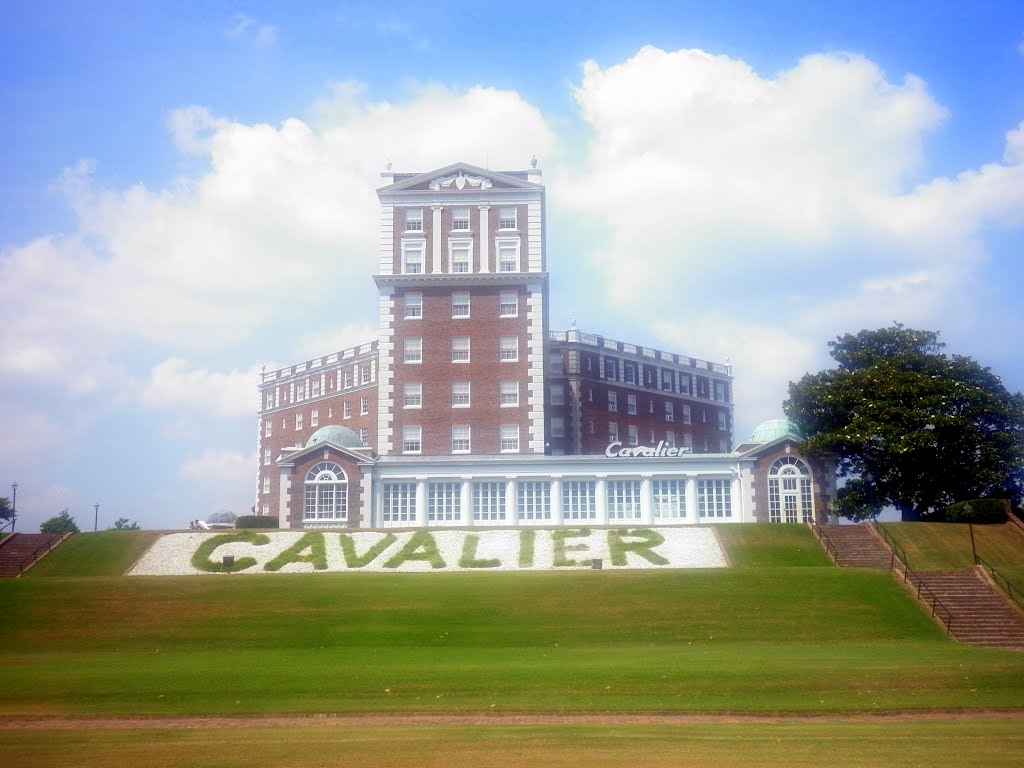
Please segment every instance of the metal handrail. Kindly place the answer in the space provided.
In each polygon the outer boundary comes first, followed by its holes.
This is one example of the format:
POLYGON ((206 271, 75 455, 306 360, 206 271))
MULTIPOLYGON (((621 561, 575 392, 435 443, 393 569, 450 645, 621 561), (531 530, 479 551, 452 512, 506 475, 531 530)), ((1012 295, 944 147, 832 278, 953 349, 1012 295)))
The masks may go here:
POLYGON ((42 544, 34 550, 32 554, 23 559, 19 565, 19 575, 23 575, 28 568, 36 562, 45 554, 53 549, 57 544, 61 543, 72 534, 66 533, 60 535, 59 539, 52 539, 42 544))
POLYGON ((910 583, 912 587, 916 587, 916 598, 927 606, 928 602, 920 596, 924 593, 931 603, 931 611, 933 618, 937 618, 945 627, 949 635, 956 637, 956 634, 952 627, 952 613, 939 599, 937 594, 926 585, 918 574, 911 569, 908 564, 905 551, 885 529, 880 526, 877 520, 871 520, 872 524, 875 530, 890 547, 893 554, 890 567, 892 571, 896 571, 896 560, 900 563, 903 574, 904 583, 910 583))
POLYGON ((838 551, 822 528, 813 521, 811 523, 811 528, 814 532, 820 543, 822 543, 826 550, 826 552, 833 560, 838 565, 838 551))
POLYGON ((1012 582, 1009 581, 1004 575, 1000 573, 989 563, 975 553, 974 558, 976 565, 980 565, 985 568, 992 578, 993 582, 1007 593, 1007 595, 1024 609, 1024 592, 1012 582))

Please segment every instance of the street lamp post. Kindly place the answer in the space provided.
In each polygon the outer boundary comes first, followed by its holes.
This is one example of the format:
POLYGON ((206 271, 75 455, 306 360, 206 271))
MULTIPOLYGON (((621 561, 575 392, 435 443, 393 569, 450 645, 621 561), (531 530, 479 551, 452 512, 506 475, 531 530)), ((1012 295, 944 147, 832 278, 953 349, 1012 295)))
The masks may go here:
POLYGON ((12 485, 12 529, 11 533, 14 535, 17 516, 16 511, 16 496, 18 485, 16 481, 12 485))
POLYGON ((99 503, 97 502, 94 506, 94 532, 98 531, 98 515, 99 503))

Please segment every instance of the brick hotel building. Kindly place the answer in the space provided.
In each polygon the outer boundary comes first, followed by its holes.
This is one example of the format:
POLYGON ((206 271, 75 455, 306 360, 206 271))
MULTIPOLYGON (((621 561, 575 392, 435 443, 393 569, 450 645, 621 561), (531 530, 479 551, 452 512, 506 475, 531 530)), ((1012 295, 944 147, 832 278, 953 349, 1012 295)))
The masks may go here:
POLYGON ((497 173, 461 163, 426 173, 384 173, 379 196, 379 334, 376 340, 261 375, 257 513, 280 516, 281 527, 415 527, 492 525, 671 524, 765 520, 802 521, 823 517, 834 492, 834 473, 799 454, 799 437, 784 423, 733 450, 731 367, 577 331, 549 331, 545 239, 545 192, 538 169, 497 173))

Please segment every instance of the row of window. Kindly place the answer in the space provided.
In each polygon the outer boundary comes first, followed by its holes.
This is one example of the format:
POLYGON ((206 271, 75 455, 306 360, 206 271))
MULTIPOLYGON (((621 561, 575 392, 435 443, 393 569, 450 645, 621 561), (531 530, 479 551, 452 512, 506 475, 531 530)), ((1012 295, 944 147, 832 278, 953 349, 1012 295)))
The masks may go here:
MULTIPOLYGON (((498 405, 503 408, 515 407, 519 406, 519 382, 515 380, 504 380, 499 383, 499 400, 498 405)), ((403 409, 418 409, 423 407, 423 382, 404 382, 403 387, 403 409)), ((468 408, 471 404, 471 382, 465 381, 452 382, 451 395, 451 408, 468 408)))
MULTIPOLYGON (((502 480, 479 480, 470 482, 469 509, 463 509, 462 483, 450 481, 428 482, 426 498, 427 523, 487 522, 548 521, 552 519, 551 480, 519 480, 514 482, 515 511, 509 511, 507 501, 509 483, 502 480)), ((598 517, 597 481, 588 479, 561 481, 561 510, 564 521, 596 521, 598 517)), ((383 489, 383 523, 387 525, 408 525, 417 523, 416 482, 385 482, 383 489)), ((606 504, 608 520, 639 520, 641 516, 641 481, 632 479, 606 481, 606 504)), ((727 519, 732 517, 731 481, 726 479, 701 479, 696 481, 698 516, 703 519, 727 519)), ((652 481, 652 512, 656 519, 681 519, 686 517, 686 481, 682 479, 658 479, 652 481)))
MULTIPOLYGON (((501 453, 518 453, 520 444, 519 431, 519 425, 500 425, 499 449, 501 453)), ((422 426, 404 426, 403 431, 402 450, 403 454, 422 454, 422 426)), ((469 453, 471 449, 471 431, 469 426, 452 426, 452 453, 469 453)))
MULTIPOLYGON (((600 367, 600 378, 632 385, 659 388, 663 391, 709 398, 723 402, 730 402, 728 382, 710 379, 703 376, 693 376, 687 372, 630 361, 623 361, 615 357, 585 354, 581 356, 583 372, 593 373, 594 359, 598 359, 600 367)), ((549 372, 555 375, 562 375, 564 371, 564 361, 561 352, 552 352, 548 359, 549 372)))
MULTIPOLYGON (((503 362, 516 362, 519 358, 519 340, 516 335, 499 336, 498 361, 503 362)), ((453 336, 451 340, 451 363, 469 363, 471 359, 471 340, 469 336, 453 336)), ((423 337, 405 337, 403 348, 403 361, 408 364, 421 364, 423 360, 423 337)))
MULTIPOLYGON (((353 388, 358 380, 359 385, 365 385, 373 383, 373 364, 368 362, 364 364, 337 371, 336 380, 334 385, 337 390, 353 388)), ((295 403, 318 397, 326 393, 325 388, 327 381, 326 375, 315 375, 307 379, 293 383, 290 402, 295 403)), ((269 409, 280 406, 279 387, 276 391, 267 391, 265 395, 265 408, 269 409)), ((289 402, 287 395, 284 402, 289 402)))
MULTIPOLYGON (((456 206, 451 208, 451 230, 457 232, 470 231, 470 208, 466 206, 456 206)), ((518 230, 518 211, 516 206, 499 206, 498 211, 498 230, 518 230)), ((424 228, 424 208, 408 207, 404 209, 405 232, 422 232, 424 228)))
MULTIPOLYGON (((473 242, 471 238, 461 238, 452 236, 448 241, 448 273, 459 274, 468 274, 473 272, 473 242)), ((517 235, 515 238, 495 237, 495 249, 497 261, 496 271, 503 273, 516 273, 520 271, 520 243, 517 235)), ((426 241, 422 239, 402 239, 402 274, 423 274, 425 270, 426 241)))
MULTIPOLYGON (((467 291, 457 291, 452 293, 451 314, 452 319, 467 319, 471 317, 471 294, 467 291)), ((518 317, 519 305, 517 291, 500 291, 499 296, 499 318, 513 318, 518 317)), ((409 292, 404 295, 404 318, 412 320, 424 318, 423 299, 423 293, 409 292)))

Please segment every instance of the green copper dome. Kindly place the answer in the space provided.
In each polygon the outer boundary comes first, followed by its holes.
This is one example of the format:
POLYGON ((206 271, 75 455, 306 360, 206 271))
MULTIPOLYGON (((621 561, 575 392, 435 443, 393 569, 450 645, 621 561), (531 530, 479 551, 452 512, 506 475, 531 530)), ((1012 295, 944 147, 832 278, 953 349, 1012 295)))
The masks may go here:
POLYGON ((796 426, 789 420, 785 418, 776 418, 764 422, 756 428, 747 442, 754 443, 764 443, 773 441, 786 435, 792 435, 798 437, 803 437, 796 426))
POLYGON ((364 447, 358 435, 350 429, 346 427, 338 425, 327 425, 314 432, 307 441, 305 447, 309 447, 318 443, 329 442, 341 447, 350 448, 360 448, 364 447))

